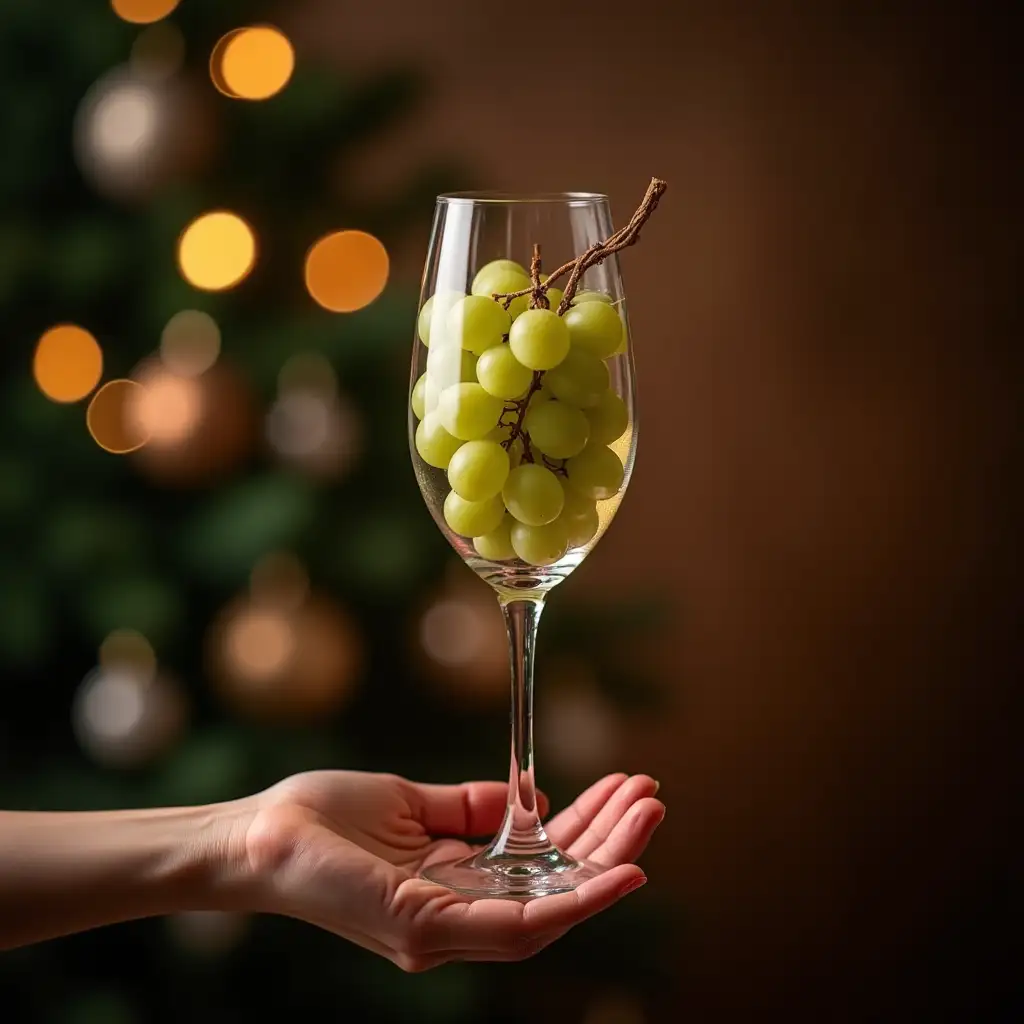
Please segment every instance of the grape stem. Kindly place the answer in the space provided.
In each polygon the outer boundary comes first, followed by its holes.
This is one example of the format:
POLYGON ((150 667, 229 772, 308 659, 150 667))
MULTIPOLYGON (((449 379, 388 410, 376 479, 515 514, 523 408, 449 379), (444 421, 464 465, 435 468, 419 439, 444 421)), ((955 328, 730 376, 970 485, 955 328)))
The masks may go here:
POLYGON ((508 308, 514 299, 522 295, 531 294, 535 301, 542 293, 544 301, 544 308, 548 308, 546 290, 567 273, 570 275, 557 311, 561 317, 568 310, 584 273, 593 266, 599 265, 609 256, 639 241, 640 230, 654 211, 667 187, 667 182, 657 178, 652 178, 642 202, 627 225, 615 232, 603 242, 595 243, 574 259, 554 270, 543 283, 539 283, 539 248, 534 246, 534 257, 538 265, 536 278, 531 264, 531 287, 508 293, 494 293, 492 297, 508 308))

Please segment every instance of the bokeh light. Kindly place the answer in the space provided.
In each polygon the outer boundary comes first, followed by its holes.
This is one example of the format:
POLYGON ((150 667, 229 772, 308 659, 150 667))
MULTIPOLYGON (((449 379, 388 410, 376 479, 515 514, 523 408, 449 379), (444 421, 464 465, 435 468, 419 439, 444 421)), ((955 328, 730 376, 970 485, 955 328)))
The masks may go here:
POLYGON ((118 379, 107 383, 94 395, 87 409, 86 420, 90 434, 100 447, 113 454, 122 454, 136 450, 146 443, 147 438, 132 411, 142 391, 142 386, 134 380, 118 379))
POLYGON ((269 98, 282 90, 291 78, 295 64, 294 50, 288 39, 280 30, 267 25, 234 29, 221 38, 212 51, 210 63, 211 79, 218 90, 231 98, 250 100, 261 100, 269 98))
POLYGON ((168 15, 177 7, 180 0, 111 0, 111 6, 114 12, 124 20, 136 24, 147 24, 158 21, 168 15))
POLYGON ((145 438, 149 444, 164 447, 179 446, 196 432, 203 418, 203 393, 198 381, 190 377, 182 377, 167 371, 159 364, 149 363, 137 370, 135 379, 141 386, 131 394, 126 410, 128 421, 135 434, 145 438))
POLYGON ((250 578, 250 588, 254 603, 293 612, 304 604, 309 594, 309 579, 306 569, 295 556, 287 552, 273 552, 263 557, 253 568, 250 578))
POLYGON ((621 751, 621 727, 614 709, 600 693, 591 668, 584 662, 571 659, 560 659, 548 664, 544 675, 553 685, 538 686, 539 704, 536 720, 537 743, 545 761, 571 779, 581 779, 612 770, 621 751))
POLYGON ((65 403, 79 401, 93 391, 102 376, 103 361, 102 352, 98 343, 91 333, 76 325, 64 324, 53 327, 44 333, 37 344, 33 362, 33 375, 40 390, 52 401, 65 403))
POLYGON ((161 359, 168 370, 177 375, 187 377, 198 376, 210 369, 218 358, 221 344, 221 333, 216 321, 206 312, 190 310, 183 310, 172 316, 163 329, 160 348, 161 359))
POLYGON ((134 630, 121 629, 111 632, 99 647, 99 664, 104 669, 128 672, 141 682, 148 684, 155 678, 157 663, 155 652, 147 639, 140 633, 134 630))
POLYGON ((280 610, 255 606, 245 610, 229 623, 224 635, 225 660, 237 678, 246 682, 260 684, 281 676, 287 668, 295 652, 296 638, 294 626, 288 615, 280 610))
POLYGON ((364 307, 374 301, 382 292, 387 282, 389 271, 389 257, 383 244, 371 234, 356 230, 346 230, 329 234, 315 243, 308 252, 305 264, 305 282, 310 295, 323 307, 333 312, 351 312, 364 307))
POLYGON ((223 290, 238 284, 252 269, 256 256, 256 238, 250 226, 239 216, 228 211, 219 210, 203 214, 191 222, 181 234, 178 244, 178 263, 182 274, 195 288, 211 291, 223 290))
POLYGON ((141 77, 151 81, 161 81, 174 75, 183 65, 185 54, 185 40, 180 30, 173 23, 154 24, 141 32, 131 47, 130 64, 133 70, 141 77))
POLYGON ((113 169, 119 172, 139 164, 149 156, 159 136, 161 111, 158 95, 148 84, 128 80, 124 80, 99 91, 89 106, 84 137, 86 151, 99 167, 113 169))

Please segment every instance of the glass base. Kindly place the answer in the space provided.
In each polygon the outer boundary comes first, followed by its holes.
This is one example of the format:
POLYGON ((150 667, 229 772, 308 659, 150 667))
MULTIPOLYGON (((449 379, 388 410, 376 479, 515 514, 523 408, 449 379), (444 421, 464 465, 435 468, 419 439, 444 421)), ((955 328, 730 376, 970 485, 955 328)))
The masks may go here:
POLYGON ((423 870, 422 877, 464 895, 480 898, 498 898, 524 901, 548 895, 570 892, 586 881, 604 872, 606 868, 588 861, 578 861, 553 847, 545 851, 527 854, 496 854, 487 850, 467 858, 433 864, 423 870))

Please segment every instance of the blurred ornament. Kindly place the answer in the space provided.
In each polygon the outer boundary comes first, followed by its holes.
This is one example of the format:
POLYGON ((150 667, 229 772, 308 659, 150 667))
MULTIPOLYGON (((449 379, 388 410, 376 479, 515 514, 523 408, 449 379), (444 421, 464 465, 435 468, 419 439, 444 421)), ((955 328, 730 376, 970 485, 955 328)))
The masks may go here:
POLYGON ((257 251, 256 239, 252 229, 244 219, 231 211, 215 210, 201 215, 188 224, 179 237, 177 259, 182 276, 196 288, 209 291, 221 291, 235 286, 248 275, 255 263, 257 251))
POLYGON ((148 438, 143 425, 132 413, 142 393, 142 386, 134 380, 118 379, 106 383, 92 398, 86 412, 86 421, 89 432, 100 447, 113 454, 123 454, 137 450, 145 444, 148 438))
POLYGON ((79 401, 93 391, 101 379, 103 364, 102 352, 96 338, 84 328, 71 324, 61 324, 47 330, 38 341, 33 358, 33 375, 40 390, 52 401, 66 403, 79 401))
POLYGON ((415 635, 421 662, 428 673, 435 681, 458 695, 488 703, 507 697, 509 682, 508 642, 502 613, 489 587, 481 585, 475 576, 464 580, 461 575, 446 582, 417 619, 415 635))
POLYGON ((186 952, 202 956, 222 956, 238 945, 243 939, 250 926, 250 917, 244 913, 225 911, 190 911, 170 915, 165 923, 173 941, 186 952))
POLYGON ((180 0, 111 0, 111 6, 114 12, 124 20, 136 24, 149 24, 160 20, 168 15, 177 7, 180 0))
POLYGON ((233 99, 264 100, 281 91, 289 81, 294 70, 295 58, 293 47, 285 35, 278 29, 268 24, 234 29, 219 40, 211 53, 210 72, 212 82, 219 91, 233 99))
POLYGON ((135 369, 134 376, 141 385, 155 385, 153 397, 137 396, 132 406, 135 423, 154 425, 162 410, 167 419, 156 424, 153 441, 133 454, 138 466, 147 476, 165 485, 194 486, 208 483, 227 472, 249 452, 254 436, 254 412, 249 391, 244 381, 230 364, 222 360, 198 378, 174 377, 157 360, 147 360, 135 369))
POLYGON ((220 352, 221 334, 216 321, 208 314, 202 311, 187 309, 179 312, 170 318, 164 328, 161 336, 160 355, 165 367, 172 373, 184 377, 198 376, 210 369, 216 361, 220 352))
POLYGON ((333 312, 353 312, 370 304, 381 294, 387 282, 389 271, 388 251, 378 239, 364 231, 346 230, 328 234, 313 245, 306 256, 305 267, 305 283, 310 294, 317 303, 333 312))
POLYGON ((584 1024, 645 1024, 646 1018, 640 999, 630 994, 621 992, 609 992, 598 996, 588 1005, 584 1019, 584 1024))
POLYGON ((132 46, 130 60, 131 69, 141 79, 158 82, 168 79, 178 72, 183 65, 185 54, 185 40, 180 30, 171 23, 153 24, 140 33, 132 46))
POLYGON ((569 659, 548 659, 537 687, 538 709, 536 719, 537 744, 545 762, 571 778, 583 778, 610 769, 616 761, 620 747, 620 731, 615 712, 598 691, 592 670, 585 662, 569 659))
POLYGON ((266 602, 266 591, 258 601, 246 596, 230 605, 213 624, 208 639, 209 669, 226 701, 247 715, 274 720, 305 721, 318 719, 337 710, 350 696, 363 660, 361 637, 347 612, 324 597, 314 594, 297 609, 266 602))
POLYGON ((186 718, 186 706, 181 691, 163 674, 148 680, 130 665, 116 664, 109 667, 102 665, 87 676, 79 688, 74 699, 72 712, 74 731, 82 749, 99 763, 113 767, 131 767, 150 762, 167 750, 180 734, 186 718))
POLYGON ((82 100, 75 118, 74 138, 77 163, 90 182, 101 193, 119 199, 145 199, 159 187, 191 171, 206 153, 212 140, 208 113, 189 83, 139 72, 136 68, 117 68, 98 80, 82 100))

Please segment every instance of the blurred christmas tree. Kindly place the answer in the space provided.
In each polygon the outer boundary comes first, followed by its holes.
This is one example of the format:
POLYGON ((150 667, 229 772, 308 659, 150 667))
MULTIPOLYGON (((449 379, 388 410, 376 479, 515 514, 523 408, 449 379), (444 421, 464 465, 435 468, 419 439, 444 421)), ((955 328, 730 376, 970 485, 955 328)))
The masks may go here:
MULTIPOLYGON (((294 771, 339 765, 442 781, 505 774, 507 666, 502 622, 493 598, 452 556, 421 502, 410 467, 403 415, 416 296, 387 288, 388 250, 431 209, 434 193, 456 185, 451 167, 420 168, 388 197, 371 199, 346 186, 354 160, 412 108, 421 87, 415 74, 391 71, 362 82, 298 61, 284 33, 258 21, 254 3, 114 0, 111 6, 77 0, 6 0, 0 9, 4 157, 0 164, 0 293, 5 329, 0 445, 0 509, 9 539, 0 561, 0 654, 5 690, 0 727, 0 807, 90 809, 215 800, 250 792, 294 771)), ((118 927, 9 954, 0 961, 0 1018, 21 1024, 219 1021, 306 1011, 368 1021, 515 1019, 523 1008, 507 998, 509 968, 461 965, 415 977, 296 922, 190 915, 118 927)), ((616 700, 644 701, 651 691, 616 668, 614 649, 630 616, 617 608, 606 623, 566 608, 547 623, 540 729, 542 783, 557 802, 615 762, 616 700)), ((541 990, 557 1019, 641 1020, 637 993, 664 986, 656 919, 640 896, 514 972, 531 1005, 541 990), (610 985, 620 1001, 586 1007, 610 985)))

